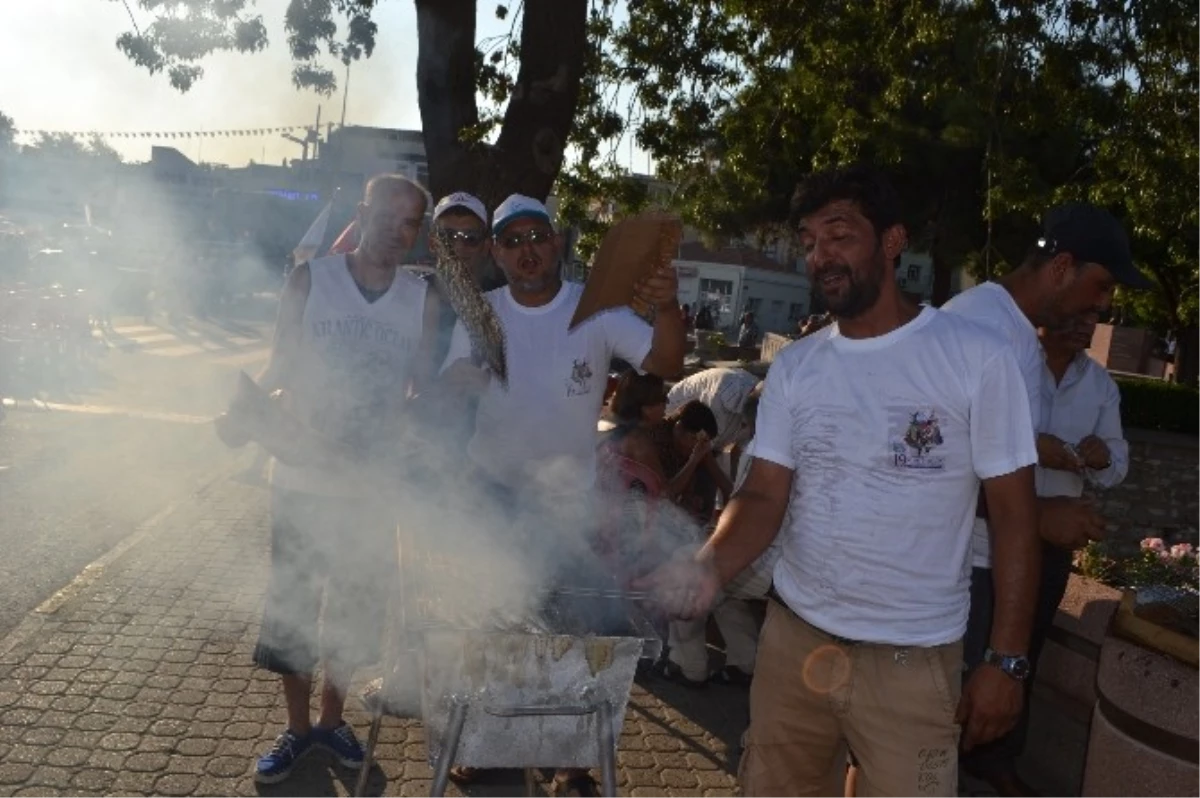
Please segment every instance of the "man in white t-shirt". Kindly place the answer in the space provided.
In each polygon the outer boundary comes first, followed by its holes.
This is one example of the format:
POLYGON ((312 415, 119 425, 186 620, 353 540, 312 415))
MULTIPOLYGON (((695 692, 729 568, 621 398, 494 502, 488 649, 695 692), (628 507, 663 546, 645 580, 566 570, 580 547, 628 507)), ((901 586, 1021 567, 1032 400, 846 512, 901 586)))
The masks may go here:
MULTIPOLYGON (((589 495, 596 479, 596 427, 604 397, 610 360, 618 358, 664 378, 674 378, 682 370, 686 333, 677 300, 677 279, 673 266, 665 267, 637 285, 637 295, 656 310, 652 327, 627 308, 603 312, 568 330, 584 286, 561 280, 562 237, 556 234, 545 206, 536 199, 517 194, 506 199, 494 212, 492 228, 494 257, 509 283, 484 295, 495 309, 504 332, 507 372, 506 384, 480 366, 462 321, 456 325, 443 369, 444 382, 479 397, 474 430, 466 452, 475 472, 470 482, 487 493, 506 515, 534 511, 542 527, 555 527, 555 509, 567 508, 578 521, 579 507, 589 495)), ((541 550, 561 543, 543 536, 526 555, 530 561, 543 560, 555 566, 567 566, 563 555, 541 550)), ((460 781, 473 777, 473 770, 456 768, 451 776, 460 781)), ((578 530, 544 529, 540 532, 578 535, 578 530)), ((559 773, 557 780, 580 777, 577 773, 559 773)))
MULTIPOLYGON (((996 282, 983 283, 953 298, 943 309, 994 329, 1010 343, 1021 367, 1036 434, 1044 432, 1049 413, 1044 386, 1045 360, 1036 327, 1062 328, 1082 316, 1093 316, 1108 310, 1116 284, 1142 289, 1149 284, 1133 265, 1128 239, 1117 220, 1101 209, 1084 203, 1073 203, 1054 208, 1046 214, 1043 235, 1019 267, 996 282)), ((1039 531, 1048 550, 1074 549, 1104 534, 1104 521, 1088 502, 1056 493, 1039 493, 1039 531)), ((989 639, 993 588, 986 502, 981 500, 974 526, 972 589, 973 611, 964 645, 965 662, 970 669, 982 662, 989 639)), ((964 758, 964 767, 1006 794, 1026 794, 1030 791, 1015 774, 1014 742, 1001 740, 964 758)), ((1040 465, 1053 468, 1072 457, 1058 437, 1039 434, 1036 439, 1040 465)), ((1044 624, 1035 628, 1030 650, 1039 649, 1047 629, 1044 624)), ((1041 591, 1053 590, 1054 575, 1046 571, 1041 591)))
POLYGON ((618 358, 665 378, 675 378, 682 368, 685 333, 676 298, 677 278, 671 265, 641 283, 637 293, 656 309, 653 327, 626 308, 603 312, 568 330, 569 324, 582 295, 583 285, 563 282, 560 272, 562 243, 542 202, 515 194, 496 208, 492 227, 494 256, 509 284, 485 294, 496 311, 504 332, 508 375, 506 385, 481 369, 474 361, 470 337, 461 322, 456 326, 443 369, 446 379, 481 391, 474 433, 468 446, 467 456, 482 477, 506 493, 538 486, 550 490, 586 491, 594 484, 596 472, 596 426, 603 400, 610 360, 618 358))
POLYGON ((956 795, 958 743, 971 746, 1006 732, 1020 713, 1024 656, 1035 603, 1038 562, 1033 471, 1036 454, 1023 382, 1009 347, 991 331, 935 309, 914 307, 898 290, 893 265, 907 242, 897 198, 885 178, 865 168, 814 174, 798 191, 793 204, 810 278, 838 323, 781 350, 770 369, 760 404, 749 475, 698 556, 669 563, 645 581, 673 615, 692 618, 706 611, 722 586, 758 558, 779 534, 780 553, 751 689, 750 723, 739 775, 743 792, 752 795, 841 795, 848 747, 859 762, 859 783, 870 795, 956 795), (980 482, 992 506, 997 549, 1004 554, 993 635, 994 662, 961 686, 961 640, 967 623, 971 530, 980 482))

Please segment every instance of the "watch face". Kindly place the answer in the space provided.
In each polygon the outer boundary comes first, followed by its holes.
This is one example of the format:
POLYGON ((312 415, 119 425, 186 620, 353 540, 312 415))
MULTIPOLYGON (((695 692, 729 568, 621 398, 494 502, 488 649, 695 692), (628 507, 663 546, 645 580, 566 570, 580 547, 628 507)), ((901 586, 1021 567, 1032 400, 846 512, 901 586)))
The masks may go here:
POLYGON ((1028 660, 1022 656, 1008 659, 1006 669, 1014 678, 1022 680, 1027 678, 1030 673, 1030 665, 1028 660))

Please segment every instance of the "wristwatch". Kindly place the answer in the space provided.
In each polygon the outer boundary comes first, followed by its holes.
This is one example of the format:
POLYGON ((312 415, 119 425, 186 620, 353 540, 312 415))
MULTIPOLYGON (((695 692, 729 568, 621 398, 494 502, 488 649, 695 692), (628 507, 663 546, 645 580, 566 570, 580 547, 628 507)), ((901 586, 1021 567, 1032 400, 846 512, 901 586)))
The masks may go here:
POLYGON ((1010 677, 1017 681, 1025 681, 1031 673, 1031 666, 1027 657, 1023 655, 1007 655, 998 653, 989 647, 984 652, 983 662, 996 667, 1010 677))

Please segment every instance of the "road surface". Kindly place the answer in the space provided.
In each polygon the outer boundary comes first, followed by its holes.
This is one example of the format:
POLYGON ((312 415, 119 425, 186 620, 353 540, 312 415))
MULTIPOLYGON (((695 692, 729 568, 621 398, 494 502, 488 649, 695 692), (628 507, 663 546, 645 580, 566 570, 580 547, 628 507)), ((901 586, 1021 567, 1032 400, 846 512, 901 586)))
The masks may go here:
POLYGON ((265 364, 270 328, 270 302, 264 299, 262 308, 238 321, 203 322, 191 319, 173 327, 164 320, 118 319, 98 347, 94 364, 65 384, 21 386, 22 394, 5 398, 6 412, 0 432, 0 637, 10 631, 32 610, 71 581, 81 570, 136 530, 140 524, 193 493, 206 480, 253 458, 253 451, 231 452, 217 441, 207 421, 223 408, 240 368, 254 375, 265 364))

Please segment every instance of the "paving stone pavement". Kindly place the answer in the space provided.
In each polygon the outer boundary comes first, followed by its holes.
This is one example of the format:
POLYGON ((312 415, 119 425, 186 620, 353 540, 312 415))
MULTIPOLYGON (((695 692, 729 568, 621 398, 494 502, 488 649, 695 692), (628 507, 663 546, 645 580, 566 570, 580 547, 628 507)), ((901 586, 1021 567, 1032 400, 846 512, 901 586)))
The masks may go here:
MULTIPOLYGON (((45 604, 0 645, 0 795, 344 795, 353 793, 355 776, 318 752, 307 757, 289 780, 271 788, 253 782, 253 762, 286 724, 278 678, 253 666, 251 659, 267 577, 267 498, 265 488, 220 478, 157 519, 110 560, 45 604)), ((714 686, 699 692, 656 680, 635 687, 618 747, 619 789, 625 795, 735 795, 737 742, 748 720, 745 689, 714 686)), ((374 795, 428 795, 431 778, 420 723, 385 719, 369 790, 374 795)), ((498 772, 467 788, 474 795, 523 794, 521 775, 498 772)), ((364 740, 369 720, 355 697, 350 700, 347 717, 364 740)))

